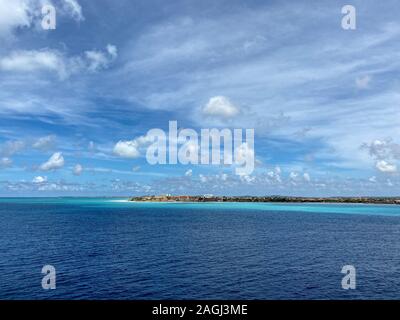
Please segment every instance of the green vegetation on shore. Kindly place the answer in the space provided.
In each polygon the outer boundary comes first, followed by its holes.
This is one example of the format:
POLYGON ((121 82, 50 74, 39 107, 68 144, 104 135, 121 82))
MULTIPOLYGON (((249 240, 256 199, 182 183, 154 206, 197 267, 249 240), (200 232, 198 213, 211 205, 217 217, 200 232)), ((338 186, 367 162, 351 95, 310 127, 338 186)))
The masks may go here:
POLYGON ((288 203, 355 203, 378 204, 400 204, 400 197, 301 197, 279 196, 215 196, 211 195, 195 196, 180 195, 176 196, 168 195, 153 195, 149 196, 143 196, 133 197, 129 199, 130 201, 143 202, 265 202, 288 203))

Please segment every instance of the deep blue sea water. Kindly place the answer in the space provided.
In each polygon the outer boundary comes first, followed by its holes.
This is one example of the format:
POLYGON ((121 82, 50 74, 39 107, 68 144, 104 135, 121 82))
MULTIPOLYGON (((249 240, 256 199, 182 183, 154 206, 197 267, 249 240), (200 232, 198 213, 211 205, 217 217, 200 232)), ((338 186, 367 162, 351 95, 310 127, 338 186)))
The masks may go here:
POLYGON ((59 198, 16 199, 2 198, 0 202, 0 299, 399 299, 400 292, 400 206, 324 204, 178 203, 128 203, 107 199, 59 198), (57 271, 57 289, 44 291, 41 286, 41 268, 50 263, 57 271), (356 290, 343 290, 341 268, 348 264, 356 266, 356 290))

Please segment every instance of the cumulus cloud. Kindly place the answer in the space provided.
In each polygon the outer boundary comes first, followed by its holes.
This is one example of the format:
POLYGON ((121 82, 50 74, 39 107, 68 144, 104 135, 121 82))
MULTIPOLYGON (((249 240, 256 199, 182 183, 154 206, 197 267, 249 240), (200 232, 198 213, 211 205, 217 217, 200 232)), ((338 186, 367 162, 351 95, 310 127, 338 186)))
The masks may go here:
POLYGON ((380 172, 387 173, 393 173, 397 171, 397 166, 395 162, 400 160, 400 145, 394 142, 390 139, 384 140, 379 140, 377 139, 368 144, 364 143, 361 147, 367 150, 372 158, 376 160, 375 162, 375 166, 380 172))
POLYGON ((290 172, 290 175, 289 176, 291 180, 296 180, 298 176, 298 173, 294 172, 290 172))
POLYGON ((311 181, 311 178, 309 173, 304 173, 303 176, 304 181, 309 182, 311 181))
POLYGON ((191 177, 193 173, 192 169, 190 169, 186 171, 185 174, 186 177, 191 177))
POLYGON ((138 145, 133 141, 120 141, 114 146, 113 153, 117 155, 124 158, 137 158, 141 155, 138 149, 138 145))
POLYGON ((249 184, 255 182, 256 178, 255 176, 247 175, 240 175, 239 177, 241 181, 246 183, 249 184))
POLYGON ((289 177, 290 182, 292 185, 296 185, 296 183, 301 181, 301 179, 298 173, 296 172, 290 172, 289 177))
POLYGON ((73 169, 73 174, 77 176, 80 176, 82 174, 83 170, 83 166, 79 164, 76 164, 74 168, 73 169))
POLYGON ((116 46, 108 44, 106 48, 106 52, 94 50, 92 51, 86 51, 85 54, 88 64, 88 69, 93 72, 103 69, 107 68, 110 64, 117 56, 117 50, 116 46))
POLYGON ((46 182, 47 182, 47 177, 45 176, 37 176, 31 181, 35 184, 42 184, 46 182))
POLYGON ((39 168, 43 171, 47 171, 59 169, 63 167, 64 165, 64 157, 63 157, 61 152, 55 152, 49 159, 49 160, 42 164, 39 168))
POLYGON ((267 173, 267 177, 271 180, 275 182, 280 183, 282 182, 281 175, 281 168, 278 166, 277 166, 274 168, 275 169, 268 172, 267 173))
POLYGON ((32 146, 34 149, 43 150, 43 151, 51 149, 55 144, 55 139, 56 139, 54 135, 50 135, 48 136, 42 137, 38 139, 34 142, 32 146))
POLYGON ((369 152, 370 156, 376 159, 384 159, 393 158, 399 160, 400 160, 400 145, 396 143, 394 143, 391 139, 383 140, 376 139, 370 143, 364 143, 360 148, 365 149, 369 152))
POLYGON ((227 98, 223 96, 216 96, 211 98, 210 98, 208 102, 204 107, 202 111, 204 115, 214 117, 227 119, 225 118, 232 118, 236 116, 240 113, 240 109, 236 105, 232 104, 230 100, 227 98))
POLYGON ((397 172, 397 166, 394 164, 388 163, 388 162, 384 160, 380 160, 376 162, 376 168, 380 171, 386 173, 392 173, 397 172))
POLYGON ((120 141, 114 146, 113 153, 118 156, 125 158, 137 158, 141 155, 140 150, 140 148, 145 146, 152 142, 150 138, 147 136, 140 136, 140 137, 133 139, 135 140, 127 141, 120 141))
POLYGON ((106 48, 108 53, 109 53, 112 58, 115 59, 117 56, 118 50, 117 52, 117 47, 114 45, 108 44, 106 48))

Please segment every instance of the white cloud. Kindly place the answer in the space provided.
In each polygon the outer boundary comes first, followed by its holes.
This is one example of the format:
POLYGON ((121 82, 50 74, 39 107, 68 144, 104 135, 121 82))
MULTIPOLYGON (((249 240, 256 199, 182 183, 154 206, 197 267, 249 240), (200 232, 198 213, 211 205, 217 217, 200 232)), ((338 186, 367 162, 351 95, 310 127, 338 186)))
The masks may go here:
POLYGON ((297 178, 298 177, 298 173, 294 172, 290 172, 290 178, 293 180, 297 178))
POLYGON ((190 169, 186 171, 185 174, 186 177, 191 177, 193 173, 192 169, 190 169))
POLYGON ((368 179, 368 180, 373 183, 375 183, 377 181, 376 176, 373 176, 368 179))
POLYGON ((79 164, 78 165, 77 163, 73 169, 73 174, 77 176, 80 176, 83 171, 83 166, 79 164))
POLYGON ((57 74, 60 79, 65 79, 72 75, 86 71, 95 72, 108 68, 117 55, 115 46, 109 45, 107 47, 107 52, 99 51, 85 51, 84 56, 76 56, 68 57, 63 53, 57 50, 44 49, 40 50, 20 50, 11 52, 9 55, 0 59, 0 71, 7 72, 32 73, 39 72, 53 72, 57 74))
POLYGON ((309 173, 304 173, 303 176, 304 181, 309 182, 311 181, 311 178, 309 173))
POLYGON ((298 180, 299 174, 296 172, 290 172, 289 177, 292 184, 296 184, 294 183, 298 180))
POLYGON ((77 0, 62 0, 58 1, 46 0, 0 0, 0 37, 10 38, 14 30, 21 28, 29 28, 42 18, 41 11, 41 7, 46 4, 53 5, 56 9, 57 15, 63 15, 68 16, 77 21, 82 21, 84 18, 81 5, 79 4, 77 0), (56 2, 61 2, 61 5, 60 5, 56 2))
POLYGON ((366 75, 361 77, 356 78, 356 85, 358 89, 366 89, 368 88, 370 83, 372 79, 370 76, 366 75))
POLYGON ((99 51, 86 51, 85 54, 86 57, 89 62, 89 70, 94 71, 96 71, 102 68, 105 68, 108 64, 108 60, 104 53, 99 51))
POLYGON ((0 0, 0 36, 9 37, 12 32, 14 28, 23 27, 29 27, 31 24, 31 14, 30 2, 32 1, 26 0, 0 0))
POLYGON ((62 56, 59 52, 52 50, 46 50, 36 51, 35 50, 29 51, 13 51, 10 55, 5 57, 0 60, 0 70, 4 71, 13 72, 26 72, 47 71, 51 71, 55 72, 62 78, 64 78, 66 74, 65 62, 62 56))
POLYGON ((54 153, 49 159, 49 160, 42 164, 39 168, 43 171, 47 171, 59 169, 63 167, 64 165, 64 159, 62 155, 62 153, 58 152, 56 153, 54 153))
POLYGON ((229 99, 223 96, 218 96, 210 98, 210 99, 202 111, 204 115, 211 116, 222 118, 232 118, 236 116, 240 113, 240 109, 238 107, 231 103, 229 99))
POLYGON ((112 56, 111 57, 115 59, 117 56, 118 50, 117 52, 117 47, 114 45, 108 44, 106 48, 108 53, 112 56))
POLYGON ((50 135, 35 139, 17 140, 4 142, 4 144, 0 146, 0 155, 5 157, 9 157, 13 155, 29 149, 31 147, 34 149, 45 151, 51 149, 54 145, 55 140, 55 136, 50 135))
POLYGON ((273 171, 271 171, 267 172, 267 177, 273 181, 278 182, 276 183, 281 183, 282 181, 280 174, 281 176, 281 168, 278 166, 276 166, 273 171))
POLYGON ((41 184, 47 182, 47 177, 45 176, 37 176, 31 181, 36 184, 41 184))
POLYGON ((391 164, 384 160, 380 160, 376 162, 376 168, 380 171, 386 173, 393 173, 397 171, 397 167, 395 164, 391 164))
POLYGON ((7 157, 4 157, 0 159, 0 168, 4 168, 9 167, 12 165, 12 161, 11 159, 7 157))
POLYGON ((88 62, 88 69, 93 72, 103 69, 107 68, 111 63, 117 56, 117 47, 113 45, 108 44, 106 48, 106 52, 99 51, 95 50, 91 51, 87 51, 85 52, 85 56, 88 62))
POLYGON ((26 147, 26 143, 24 141, 16 140, 14 141, 9 141, 4 144, 0 149, 0 154, 4 155, 5 156, 11 156, 21 151, 26 147))
POLYGON ((129 141, 120 141, 114 146, 113 153, 121 157, 126 158, 138 158, 140 155, 140 148, 145 146, 151 142, 150 138, 146 136, 141 136, 129 141))
POLYGON ((77 21, 83 21, 84 19, 84 17, 82 12, 82 8, 78 1, 74 0, 63 0, 64 2, 64 6, 65 10, 69 13, 71 17, 75 19, 77 21))
POLYGON ((366 143, 362 144, 361 148, 368 150, 369 154, 375 161, 375 167, 381 172, 388 173, 392 173, 397 172, 397 168, 396 161, 400 160, 400 145, 392 141, 391 139, 381 140, 376 139, 370 143, 366 143))
POLYGON ((38 139, 33 143, 32 147, 36 149, 43 150, 47 150, 53 147, 55 142, 55 137, 54 135, 50 135, 48 136, 42 137, 38 139))
POLYGON ((255 176, 248 175, 244 174, 246 175, 241 175, 239 176, 241 181, 244 182, 248 183, 248 184, 253 182, 257 179, 256 178, 255 176))
POLYGON ((113 153, 121 157, 128 158, 137 158, 141 155, 138 149, 138 145, 133 141, 120 141, 114 146, 113 153))
POLYGON ((379 158, 386 157, 387 155, 387 141, 375 140, 370 143, 371 144, 364 143, 361 147, 368 150, 370 155, 374 157, 379 158))
POLYGON ((362 144, 361 148, 364 149, 368 150, 369 154, 376 159, 382 160, 383 159, 387 160, 388 159, 393 159, 400 160, 400 146, 399 144, 394 142, 390 139, 384 140, 378 140, 378 139, 373 141, 369 144, 366 143, 362 144))

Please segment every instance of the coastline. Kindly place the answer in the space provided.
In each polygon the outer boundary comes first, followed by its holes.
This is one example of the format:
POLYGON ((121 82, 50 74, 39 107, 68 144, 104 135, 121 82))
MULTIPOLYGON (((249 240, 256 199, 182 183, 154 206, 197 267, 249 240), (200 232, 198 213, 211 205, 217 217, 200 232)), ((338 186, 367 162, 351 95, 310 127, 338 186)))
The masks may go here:
POLYGON ((154 195, 150 196, 146 196, 132 197, 127 200, 130 202, 143 202, 166 203, 243 203, 310 203, 333 204, 374 204, 381 205, 385 204, 390 205, 400 205, 400 197, 297 197, 275 196, 255 197, 257 196, 191 196, 181 195, 177 196, 167 195, 154 195))

